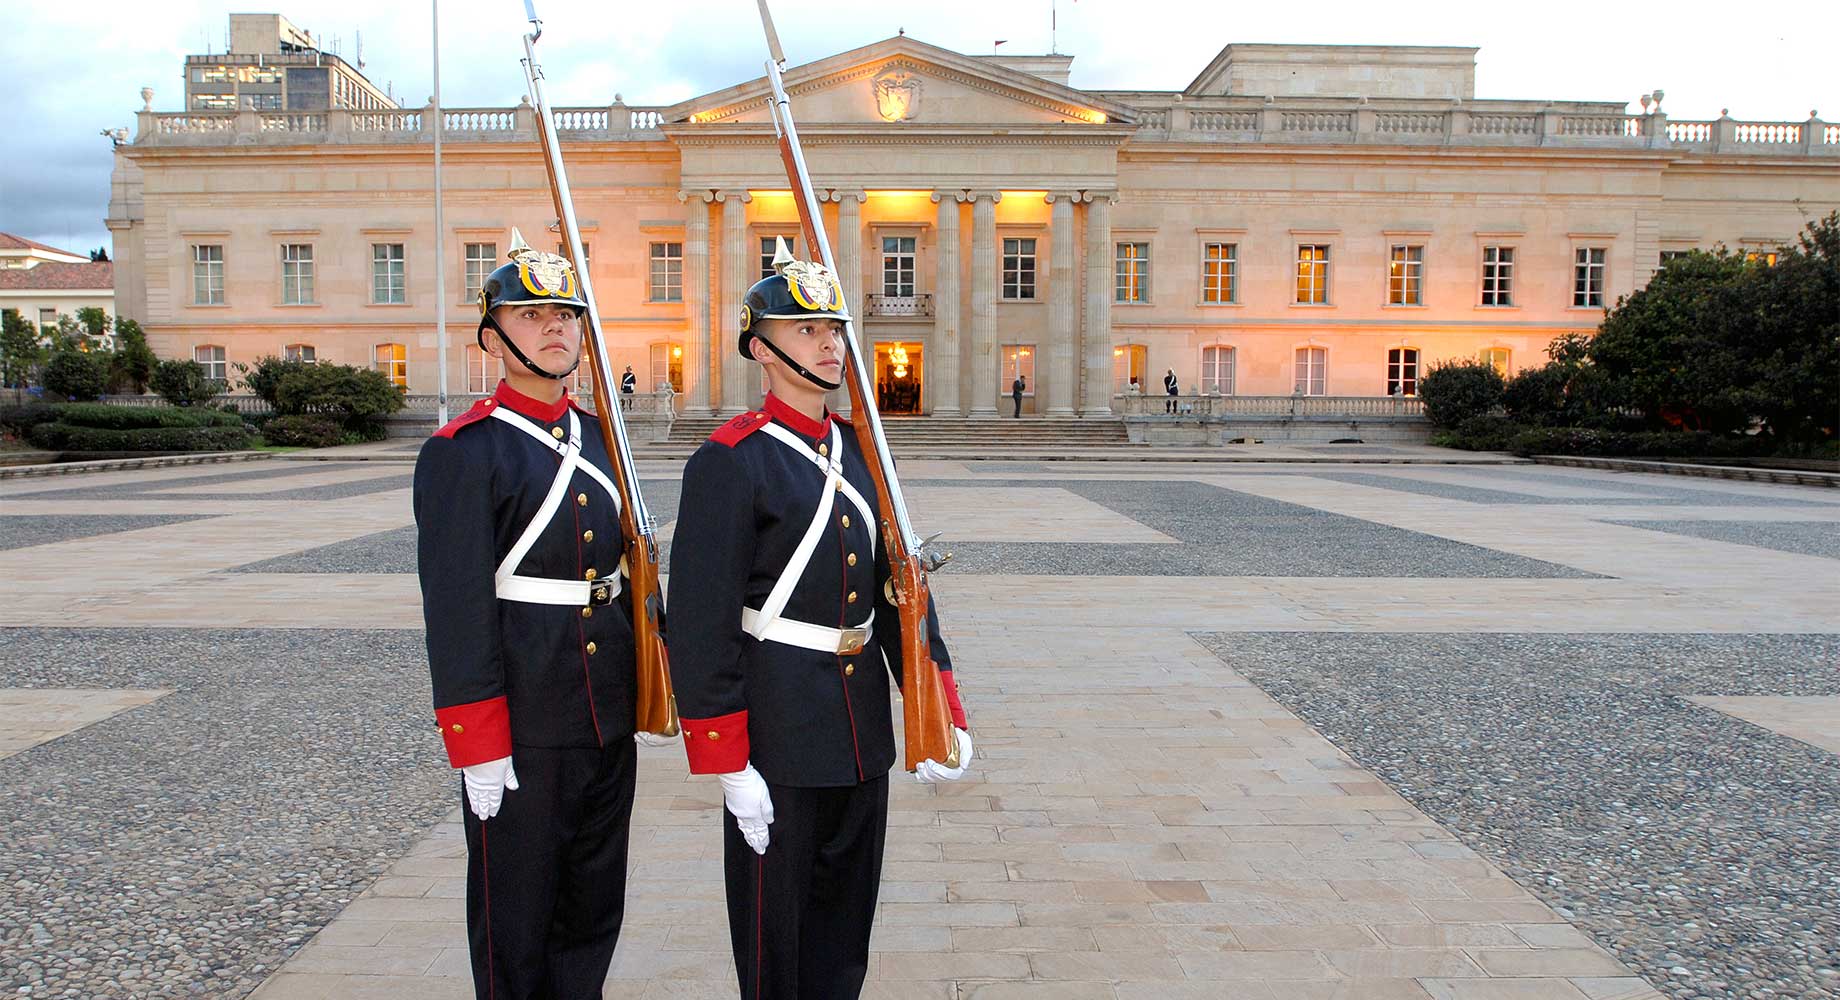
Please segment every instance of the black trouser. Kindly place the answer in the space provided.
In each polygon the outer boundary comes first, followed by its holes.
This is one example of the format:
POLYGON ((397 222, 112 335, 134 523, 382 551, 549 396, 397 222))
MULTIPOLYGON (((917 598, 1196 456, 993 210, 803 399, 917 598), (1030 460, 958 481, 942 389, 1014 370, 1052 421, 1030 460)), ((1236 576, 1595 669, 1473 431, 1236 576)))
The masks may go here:
POLYGON ((1174 393, 1167 394, 1166 407, 1166 413, 1173 413, 1177 412, 1177 399, 1174 393))
POLYGON ((1022 400, 1020 396, 1013 397, 1014 403, 1014 412, 1013 417, 1019 419, 1022 400))
POLYGON ((731 936, 742 1000, 852 1000, 859 996, 867 969, 870 939, 880 881, 888 806, 888 777, 884 775, 853 787, 803 789, 769 784, 775 816, 766 855, 757 855, 744 841, 731 814, 724 810, 724 863, 731 936))
POLYGON ((603 749, 514 747, 513 764, 520 788, 506 791, 500 813, 482 824, 462 799, 468 854, 467 919, 476 996, 481 1000, 600 1000, 621 927, 624 908, 630 822, 634 799, 636 750, 632 739, 617 739, 603 749))

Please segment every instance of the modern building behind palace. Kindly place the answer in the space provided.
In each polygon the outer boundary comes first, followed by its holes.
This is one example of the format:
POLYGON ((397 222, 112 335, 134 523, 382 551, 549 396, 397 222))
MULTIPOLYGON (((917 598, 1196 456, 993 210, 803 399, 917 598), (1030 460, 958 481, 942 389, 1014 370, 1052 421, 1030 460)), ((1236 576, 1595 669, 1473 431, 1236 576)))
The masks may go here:
MULTIPOLYGON (((1154 395, 1172 368, 1184 394, 1410 396, 1420 373, 1443 358, 1485 358, 1510 373, 1541 362, 1554 336, 1588 329, 1675 253, 1719 244, 1764 255, 1840 203, 1840 126, 1820 122, 1669 121, 1656 94, 1631 115, 1623 103, 1475 99, 1475 48, 1229 45, 1180 92, 1073 89, 1069 56, 969 56, 899 36, 790 69, 786 78, 842 274, 888 408, 942 414, 998 413, 1018 372, 1029 377, 1025 413, 1103 414, 1134 380, 1154 395)), ((473 345, 477 288, 519 229, 534 244, 554 243, 554 216, 529 104, 444 111, 444 233, 433 229, 432 108, 398 109, 349 66, 275 16, 233 33, 243 54, 189 58, 186 110, 140 113, 137 134, 118 148, 110 210, 117 309, 142 323, 160 356, 194 357, 214 369, 272 354, 379 367, 417 394, 437 388, 435 241, 445 241, 450 391, 485 392, 498 375, 473 345)), ((768 269, 774 238, 798 229, 758 78, 669 107, 559 108, 560 134, 615 368, 631 363, 645 386, 670 383, 688 413, 734 412, 758 401, 759 375, 734 355, 742 292, 768 269)))

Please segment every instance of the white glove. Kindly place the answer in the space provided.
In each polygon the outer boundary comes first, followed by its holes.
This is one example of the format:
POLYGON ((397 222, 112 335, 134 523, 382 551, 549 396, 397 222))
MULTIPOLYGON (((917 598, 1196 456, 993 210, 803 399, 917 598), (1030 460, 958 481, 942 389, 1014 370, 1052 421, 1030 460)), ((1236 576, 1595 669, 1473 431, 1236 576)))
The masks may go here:
POLYGON ((481 821, 488 820, 499 812, 505 790, 515 790, 520 787, 512 765, 512 758, 509 756, 492 761, 463 767, 465 793, 471 809, 481 821))
POLYGON ((918 782, 928 784, 949 781, 956 781, 963 776, 973 756, 974 750, 972 740, 967 730, 954 727, 953 732, 957 743, 959 756, 959 767, 949 768, 931 759, 924 760, 916 767, 915 776, 918 782))
POLYGON ((656 748, 670 746, 679 742, 679 736, 668 736, 642 731, 637 731, 634 738, 638 745, 656 748))
POLYGON ((739 829, 747 843, 757 854, 764 855, 769 842, 769 826, 774 820, 774 812, 767 784, 751 763, 741 771, 717 775, 722 783, 726 808, 735 818, 739 829))

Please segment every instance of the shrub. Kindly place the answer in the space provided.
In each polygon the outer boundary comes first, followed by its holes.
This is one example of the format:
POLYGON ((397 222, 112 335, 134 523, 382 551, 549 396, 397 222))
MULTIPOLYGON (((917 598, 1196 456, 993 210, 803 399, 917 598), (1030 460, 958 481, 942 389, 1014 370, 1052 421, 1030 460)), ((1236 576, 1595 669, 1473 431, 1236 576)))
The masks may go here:
POLYGON ((1505 382, 1502 398, 1502 405, 1507 417, 1531 426, 1558 423, 1566 405, 1566 392, 1573 371, 1557 362, 1550 362, 1540 367, 1524 369, 1505 382))
POLYGON ((154 428, 241 427, 243 422, 237 415, 205 408, 181 409, 157 406, 125 406, 97 403, 69 404, 58 409, 56 421, 76 426, 113 430, 129 430, 154 428))
POLYGON ((262 429, 263 438, 269 444, 275 446, 293 446, 313 448, 329 447, 345 443, 345 431, 337 421, 326 417, 313 415, 281 415, 269 420, 262 429))
POLYGON ((404 391, 380 372, 341 365, 316 364, 302 366, 281 376, 275 386, 276 410, 283 415, 318 415, 336 420, 348 435, 358 440, 380 440, 385 436, 384 417, 403 408, 405 401, 404 391))
POLYGON ((196 361, 174 359, 160 362, 154 370, 150 380, 150 387, 174 406, 186 407, 209 401, 221 392, 221 383, 207 377, 205 368, 196 361))
POLYGON ((250 447, 250 439, 241 426, 157 427, 126 429, 110 429, 79 426, 60 422, 37 424, 27 434, 32 445, 46 450, 80 452, 169 452, 241 450, 250 447))
POLYGON ((70 399, 93 400, 99 397, 107 387, 108 373, 107 361, 95 354, 74 350, 66 350, 55 353, 44 366, 40 376, 42 384, 48 392, 70 399))
POLYGON ((236 368, 241 378, 242 386, 252 394, 279 409, 278 391, 279 383, 287 376, 314 367, 300 360, 287 360, 270 355, 258 359, 253 365, 236 364, 236 368))
POLYGON ((1455 429, 1435 434, 1431 437, 1431 443, 1437 446, 1476 451, 1499 451, 1509 449, 1519 433, 1526 429, 1522 424, 1503 416, 1491 414, 1485 414, 1467 419, 1455 429))
POLYGON ((1419 381, 1418 392, 1424 402, 1426 416, 1434 426, 1453 430, 1470 418, 1487 414, 1501 403, 1504 387, 1502 376, 1491 364, 1473 361, 1446 361, 1435 366, 1419 381))
POLYGON ((148 344, 144 333, 136 321, 117 317, 115 321, 118 349, 110 356, 109 377, 109 391, 114 392, 129 390, 136 394, 144 393, 158 362, 148 344))
POLYGON ((0 407, 0 430, 17 435, 22 435, 30 428, 38 424, 55 422, 62 407, 40 402, 33 402, 24 404, 0 407))
POLYGON ((1632 432, 1587 428, 1537 428, 1524 431, 1515 437, 1509 449, 1518 455, 1583 455, 1638 458, 1760 457, 1772 454, 1774 442, 1763 436, 1725 435, 1702 431, 1688 432, 1661 431, 1632 432))

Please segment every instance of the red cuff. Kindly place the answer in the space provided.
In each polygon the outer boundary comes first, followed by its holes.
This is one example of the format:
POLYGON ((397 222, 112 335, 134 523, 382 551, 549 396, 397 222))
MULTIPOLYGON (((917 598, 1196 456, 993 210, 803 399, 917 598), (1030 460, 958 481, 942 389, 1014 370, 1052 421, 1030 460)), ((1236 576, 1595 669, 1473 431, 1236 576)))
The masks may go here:
POLYGON ((745 768, 750 758, 750 747, 748 735, 748 712, 744 710, 719 717, 702 719, 681 719, 681 726, 691 774, 720 774, 736 772, 745 768))
POLYGON ((461 768, 510 756, 512 752, 507 700, 501 696, 487 700, 435 709, 437 727, 445 743, 451 767, 461 768))
POLYGON ((939 675, 943 686, 946 703, 949 709, 954 725, 960 729, 969 729, 966 714, 961 703, 954 675, 951 670, 942 670, 939 675))

